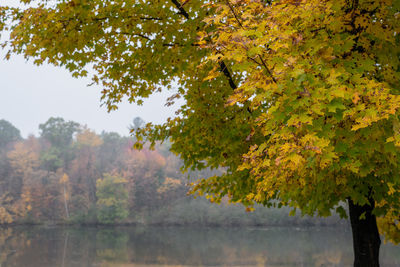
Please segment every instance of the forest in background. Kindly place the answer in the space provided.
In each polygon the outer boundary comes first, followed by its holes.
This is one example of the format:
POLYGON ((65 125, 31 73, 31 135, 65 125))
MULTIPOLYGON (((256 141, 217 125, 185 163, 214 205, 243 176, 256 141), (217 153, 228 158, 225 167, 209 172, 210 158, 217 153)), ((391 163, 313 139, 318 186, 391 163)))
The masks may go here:
MULTIPOLYGON (((209 203, 205 198, 187 196, 188 181, 220 173, 224 170, 208 170, 181 173, 182 161, 170 152, 168 143, 156 145, 154 151, 145 146, 141 151, 133 149, 134 141, 132 137, 125 137, 113 132, 104 132, 97 134, 89 128, 72 121, 67 121, 62 118, 50 118, 44 123, 39 125, 40 133, 38 137, 32 135, 25 139, 22 138, 18 129, 6 120, 0 120, 0 224, 134 224, 169 225, 225 225, 235 226, 244 225, 259 226, 282 225, 328 225, 347 224, 346 220, 340 220, 338 216, 332 216, 327 219, 296 216, 288 216, 289 210, 285 208, 277 209, 256 206, 255 212, 246 212, 244 206, 229 204, 225 200, 219 205, 209 203)), ((130 128, 141 127, 144 122, 139 118, 135 118, 130 128)))

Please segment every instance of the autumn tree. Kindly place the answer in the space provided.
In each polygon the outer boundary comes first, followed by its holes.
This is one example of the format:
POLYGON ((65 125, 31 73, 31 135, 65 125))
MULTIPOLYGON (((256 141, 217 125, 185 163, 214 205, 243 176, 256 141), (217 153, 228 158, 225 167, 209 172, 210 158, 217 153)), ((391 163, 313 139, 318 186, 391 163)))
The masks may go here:
POLYGON ((81 131, 76 137, 76 141, 74 144, 77 150, 76 154, 76 158, 74 161, 74 166, 78 167, 78 171, 77 175, 81 177, 86 186, 86 190, 89 195, 90 202, 96 203, 96 176, 99 175, 96 169, 95 163, 96 161, 96 152, 98 147, 102 145, 103 141, 96 133, 86 128, 81 131))
POLYGON ((101 138, 94 132, 84 127, 81 132, 76 135, 76 139, 73 143, 73 155, 74 159, 71 161, 70 168, 67 170, 70 176, 71 188, 71 213, 76 214, 85 214, 96 206, 96 181, 101 174, 101 167, 99 171, 96 161, 97 153, 99 148, 103 142, 101 138))
POLYGON ((25 180, 30 176, 31 176, 37 166, 38 168, 39 162, 38 155, 22 142, 15 143, 14 149, 10 151, 7 155, 11 165, 13 172, 11 184, 8 187, 13 194, 19 196, 22 192, 23 185, 25 180))
POLYGON ((57 222, 67 217, 65 210, 65 203, 64 186, 59 183, 63 180, 64 173, 61 168, 56 172, 50 172, 40 170, 30 177, 30 196, 32 209, 30 213, 33 220, 37 222, 42 222, 46 221, 57 222))
POLYGON ((152 210, 156 208, 161 205, 158 189, 163 185, 165 178, 163 171, 166 163, 165 158, 156 151, 151 151, 145 148, 138 153, 134 153, 135 155, 131 160, 135 167, 133 170, 134 174, 134 185, 135 199, 134 203, 136 209, 141 210, 145 209, 148 210, 152 210), (135 162, 141 162, 138 164, 135 162))
POLYGON ((103 131, 100 136, 103 142, 101 146, 99 147, 97 160, 100 173, 103 173, 115 171, 119 172, 123 164, 122 162, 125 158, 121 157, 121 152, 126 148, 128 141, 126 137, 121 137, 118 133, 112 132, 105 132, 103 131))
POLYGON ((102 223, 108 224, 117 222, 123 220, 129 215, 127 207, 128 205, 128 191, 125 185, 127 181, 121 177, 115 176, 109 174, 105 174, 103 179, 98 179, 96 183, 96 188, 97 190, 96 195, 98 199, 97 201, 98 211, 98 220, 102 223))
POLYGON ((172 204, 173 200, 175 200, 184 197, 186 189, 183 185, 182 181, 178 179, 169 177, 165 177, 164 181, 163 181, 162 185, 157 188, 157 192, 159 197, 163 204, 164 203, 172 204))
POLYGON ((70 217, 68 205, 69 200, 68 202, 70 196, 69 195, 68 191, 69 179, 68 175, 64 173, 59 182, 62 186, 63 193, 63 197, 65 212, 66 218, 69 219, 70 217))
POLYGON ((194 192, 205 194, 218 203, 223 196, 250 207, 254 203, 288 205, 306 214, 328 216, 334 209, 344 217, 346 213, 339 203, 348 202, 354 240, 355 266, 379 266, 378 258, 380 242, 375 216, 387 216, 384 225, 399 231, 400 200, 399 153, 400 139, 399 52, 399 0, 357 1, 343 0, 300 0, 154 1, 128 1, 76 0, 36 1, 24 0, 25 3, 40 3, 36 8, 21 9, 1 8, 0 27, 11 30, 9 54, 19 53, 39 64, 46 62, 65 67, 76 76, 87 76, 86 65, 94 66, 93 82, 103 85, 103 100, 110 110, 114 110, 125 95, 132 103, 139 103, 153 92, 176 85, 167 105, 182 96, 186 101, 175 118, 160 126, 148 126, 137 131, 138 148, 144 135, 150 141, 171 139, 171 149, 183 158, 186 168, 198 169, 222 166, 227 170, 224 174, 199 181, 193 187, 194 192))
POLYGON ((26 214, 31 208, 31 198, 30 200, 31 189, 29 185, 29 180, 36 174, 36 170, 39 165, 39 160, 38 155, 28 143, 24 142, 18 142, 14 145, 14 149, 8 152, 7 155, 11 168, 10 173, 1 181, 6 184, 6 190, 2 195, 1 200, 4 210, 7 210, 10 215, 9 220, 13 221, 26 214))

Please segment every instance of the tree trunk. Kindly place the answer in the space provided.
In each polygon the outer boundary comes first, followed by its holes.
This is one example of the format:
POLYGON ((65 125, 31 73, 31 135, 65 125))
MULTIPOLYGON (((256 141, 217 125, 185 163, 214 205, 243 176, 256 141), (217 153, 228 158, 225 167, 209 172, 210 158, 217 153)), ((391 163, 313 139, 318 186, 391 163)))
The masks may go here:
POLYGON ((353 244, 355 261, 354 262, 354 267, 379 267, 379 250, 381 242, 377 226, 376 220, 376 216, 371 213, 374 208, 374 200, 370 198, 370 205, 365 205, 361 206, 357 205, 350 199, 348 200, 349 206, 349 211, 352 230, 353 238, 353 244), (364 219, 360 219, 360 215, 366 218, 364 219))
POLYGON ((67 198, 66 187, 65 183, 64 185, 64 189, 63 187, 64 193, 64 204, 67 218, 69 219, 70 218, 69 213, 67 198))

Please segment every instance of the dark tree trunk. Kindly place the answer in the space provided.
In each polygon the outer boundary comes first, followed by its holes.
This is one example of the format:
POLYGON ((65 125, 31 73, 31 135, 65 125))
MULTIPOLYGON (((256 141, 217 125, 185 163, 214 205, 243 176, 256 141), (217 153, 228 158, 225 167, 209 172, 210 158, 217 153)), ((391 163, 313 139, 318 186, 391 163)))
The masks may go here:
POLYGON ((374 200, 370 199, 371 205, 365 205, 361 206, 357 205, 350 199, 348 200, 349 206, 349 211, 352 230, 353 238, 353 244, 355 261, 354 262, 354 267, 379 267, 379 250, 381 242, 377 226, 376 220, 376 216, 371 213, 374 208, 374 200), (365 219, 359 219, 364 213, 365 219))

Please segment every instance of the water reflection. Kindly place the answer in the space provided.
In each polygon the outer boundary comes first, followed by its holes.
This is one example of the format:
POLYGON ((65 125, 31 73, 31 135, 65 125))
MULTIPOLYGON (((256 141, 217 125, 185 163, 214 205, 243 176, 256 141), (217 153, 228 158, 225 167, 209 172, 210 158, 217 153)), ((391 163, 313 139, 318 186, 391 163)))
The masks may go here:
MULTIPOLYGON (((225 228, 139 227, 109 228, 68 228, 18 227, 0 229, 0 266, 30 266, 34 267, 61 266, 99 266, 103 267, 152 266, 352 266, 352 257, 351 234, 348 229, 328 228, 277 228, 259 229, 225 228)), ((400 248, 389 245, 384 245, 381 252, 381 260, 382 266, 400 266, 400 248)))

